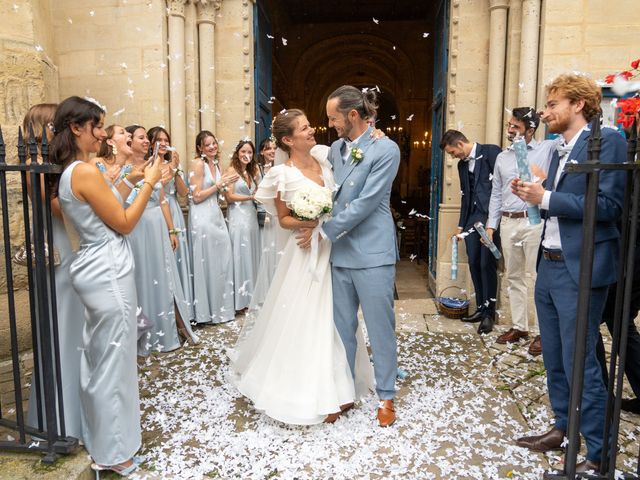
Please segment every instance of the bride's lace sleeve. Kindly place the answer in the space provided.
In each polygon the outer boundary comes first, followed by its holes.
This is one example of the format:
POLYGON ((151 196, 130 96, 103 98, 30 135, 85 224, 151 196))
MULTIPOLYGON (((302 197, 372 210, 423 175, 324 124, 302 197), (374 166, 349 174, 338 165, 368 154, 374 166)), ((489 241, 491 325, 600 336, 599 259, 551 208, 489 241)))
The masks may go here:
POLYGON ((287 203, 291 203, 295 191, 305 184, 305 177, 296 169, 283 164, 272 167, 259 184, 258 189, 255 194, 255 199, 263 205, 265 209, 269 214, 278 216, 275 204, 275 199, 280 193, 280 199, 287 203))

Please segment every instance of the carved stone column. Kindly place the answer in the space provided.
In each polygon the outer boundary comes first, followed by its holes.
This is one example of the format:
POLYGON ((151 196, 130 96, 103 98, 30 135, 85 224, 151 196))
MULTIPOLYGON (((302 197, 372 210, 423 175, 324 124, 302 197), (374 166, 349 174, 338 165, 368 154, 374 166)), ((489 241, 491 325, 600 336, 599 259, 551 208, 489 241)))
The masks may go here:
MULTIPOLYGON (((520 56, 522 21, 522 0, 509 0, 507 44, 506 53, 505 82, 505 94, 504 103, 506 108, 510 109, 519 106, 518 100, 520 87, 519 88, 520 76, 520 56)), ((504 125, 510 117, 509 113, 503 110, 503 142, 505 138, 506 128, 504 125)))
POLYGON ((197 8, 195 3, 191 2, 185 6, 185 87, 186 94, 185 99, 186 147, 186 158, 181 158, 184 170, 187 170, 190 160, 194 158, 195 154, 195 139, 200 127, 199 114, 199 90, 197 26, 197 8))
POLYGON ((541 13, 540 10, 541 4, 540 0, 524 0, 522 11, 522 30, 520 59, 519 82, 520 86, 518 100, 519 106, 535 106, 537 86, 538 60, 539 40, 540 18, 541 13))
POLYGON ((487 93, 486 123, 485 142, 501 145, 503 101, 504 95, 505 60, 506 42, 508 0, 490 0, 490 32, 489 63, 487 93))
POLYGON ((169 88, 170 126, 170 131, 172 138, 172 143, 182 159, 186 161, 186 130, 185 99, 186 95, 185 74, 185 5, 188 0, 167 0, 168 14, 169 73, 169 88))
POLYGON ((211 130, 214 134, 216 131, 216 122, 215 107, 216 103, 215 80, 215 19, 218 11, 221 5, 221 0, 200 0, 197 6, 197 20, 199 35, 199 64, 200 86, 200 120, 201 128, 211 130))

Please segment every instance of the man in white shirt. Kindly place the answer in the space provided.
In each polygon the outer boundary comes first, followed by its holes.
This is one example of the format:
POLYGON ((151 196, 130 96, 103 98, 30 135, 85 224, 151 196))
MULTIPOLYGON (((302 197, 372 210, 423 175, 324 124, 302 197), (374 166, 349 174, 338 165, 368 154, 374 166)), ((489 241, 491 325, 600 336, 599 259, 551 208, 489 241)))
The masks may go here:
MULTIPOLYGON (((505 264, 505 272, 513 327, 498 337, 496 341, 501 344, 512 343, 529 338, 529 332, 533 333, 535 338, 530 344, 529 353, 533 355, 539 355, 542 349, 538 332, 536 313, 534 301, 534 289, 536 274, 536 265, 542 230, 542 223, 535 225, 529 224, 526 203, 511 192, 511 181, 519 176, 515 152, 512 145, 497 156, 493 173, 491 194, 486 231, 490 238, 499 227, 505 264)), ((519 107, 513 109, 507 132, 508 138, 512 143, 517 137, 523 137, 527 145, 527 157, 533 175, 546 175, 557 141, 548 140, 538 143, 533 137, 539 124, 540 117, 532 107, 519 107)))

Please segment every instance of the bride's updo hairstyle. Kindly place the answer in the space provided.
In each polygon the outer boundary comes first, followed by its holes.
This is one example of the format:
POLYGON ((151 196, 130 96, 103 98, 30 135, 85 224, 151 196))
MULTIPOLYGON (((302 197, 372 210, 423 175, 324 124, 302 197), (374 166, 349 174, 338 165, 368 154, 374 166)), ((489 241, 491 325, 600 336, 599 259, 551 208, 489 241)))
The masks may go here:
POLYGON ((377 97, 375 89, 366 89, 362 91, 355 87, 349 85, 345 85, 340 87, 330 94, 329 99, 339 98, 337 108, 339 112, 346 116, 352 110, 356 110, 362 119, 367 120, 375 118, 378 107, 377 97))
POLYGON ((301 109, 287 109, 276 116, 273 121, 271 130, 277 147, 290 154, 290 147, 283 142, 283 138, 287 136, 291 137, 295 131, 297 118, 306 115, 301 109))

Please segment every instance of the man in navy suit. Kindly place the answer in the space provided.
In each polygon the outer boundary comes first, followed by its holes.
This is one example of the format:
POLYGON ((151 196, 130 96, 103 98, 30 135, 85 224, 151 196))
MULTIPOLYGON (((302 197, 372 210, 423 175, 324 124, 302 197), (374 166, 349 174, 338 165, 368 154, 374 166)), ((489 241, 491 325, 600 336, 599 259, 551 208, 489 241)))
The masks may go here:
MULTIPOLYGON (((594 81, 582 75, 563 74, 546 87, 547 102, 542 118, 550 132, 560 134, 564 140, 553 155, 545 186, 515 179, 512 184, 513 192, 525 201, 537 204, 546 212, 535 292, 535 299, 539 322, 543 356, 551 405, 555 416, 555 427, 543 435, 518 438, 517 445, 536 451, 561 450, 567 425, 574 345, 586 181, 584 174, 565 174, 564 169, 565 163, 583 163, 587 160, 589 131, 589 120, 600 113, 601 91, 594 81)), ((598 470, 602 446, 606 392, 596 354, 600 322, 609 286, 616 281, 619 234, 616 224, 621 216, 625 181, 624 172, 602 171, 598 190, 594 256, 588 325, 580 430, 585 439, 587 448, 586 460, 577 464, 577 471, 598 470)), ((600 163, 624 163, 626 156, 626 142, 614 129, 603 128, 600 163)))
MULTIPOLYGON (((454 241, 458 241, 463 232, 469 233, 464 237, 466 246, 470 273, 475 292, 477 309, 472 315, 461 318, 465 322, 480 322, 478 333, 488 333, 492 331, 495 320, 495 308, 497 292, 497 261, 489 249, 483 246, 480 235, 473 229, 474 223, 479 221, 486 225, 488 216, 492 185, 492 176, 497 156, 502 151, 498 145, 471 143, 462 132, 455 130, 447 130, 443 136, 439 147, 448 154, 459 159, 458 167, 461 189, 461 207, 457 231, 452 236, 454 241)), ((494 232, 493 242, 499 247, 500 243, 498 232, 494 232)))

